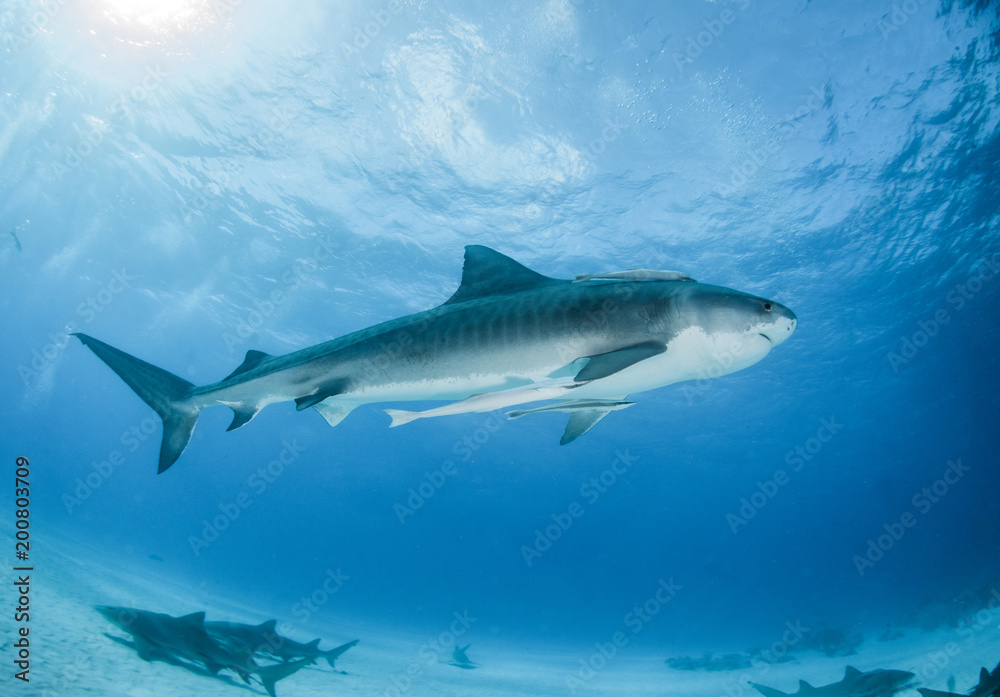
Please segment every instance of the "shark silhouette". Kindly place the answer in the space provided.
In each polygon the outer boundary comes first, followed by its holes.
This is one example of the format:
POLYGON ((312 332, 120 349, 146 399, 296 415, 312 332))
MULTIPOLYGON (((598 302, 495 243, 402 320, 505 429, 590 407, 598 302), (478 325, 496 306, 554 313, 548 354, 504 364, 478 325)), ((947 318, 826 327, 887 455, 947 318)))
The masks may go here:
POLYGON ((816 688, 807 682, 800 680, 798 692, 788 693, 751 682, 752 686, 767 697, 788 697, 790 693, 798 697, 891 697, 897 692, 907 688, 914 674, 906 671, 879 669, 864 673, 849 665, 845 670, 844 678, 840 682, 816 688))
MULTIPOLYGON (((462 281, 457 291, 439 307, 383 323, 279 357, 252 349, 230 376, 200 387, 87 335, 75 334, 160 416, 164 427, 158 469, 162 473, 178 459, 189 441, 201 409, 215 405, 228 405, 235 413, 228 431, 245 425, 268 404, 293 400, 298 410, 314 408, 334 427, 359 405, 391 401, 446 400, 452 403, 422 412, 386 409, 394 426, 429 417, 494 410, 537 401, 558 400, 554 408, 571 414, 560 443, 566 444, 581 436, 612 411, 629 406, 625 396, 681 381, 726 375, 754 364, 791 335, 796 325, 795 313, 779 303, 723 287, 699 283, 680 273, 639 269, 564 280, 544 276, 485 246, 467 246, 462 281)), ((554 410, 550 408, 520 410, 515 416, 554 410)))

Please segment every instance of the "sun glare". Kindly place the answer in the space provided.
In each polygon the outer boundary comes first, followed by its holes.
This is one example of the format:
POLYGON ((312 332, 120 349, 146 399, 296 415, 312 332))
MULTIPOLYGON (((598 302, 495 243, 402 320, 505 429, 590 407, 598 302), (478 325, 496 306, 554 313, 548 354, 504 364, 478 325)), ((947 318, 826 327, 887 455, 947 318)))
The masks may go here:
POLYGON ((180 30, 196 29, 211 22, 210 2, 206 0, 99 0, 102 12, 108 19, 116 24, 137 24, 159 33, 180 30))

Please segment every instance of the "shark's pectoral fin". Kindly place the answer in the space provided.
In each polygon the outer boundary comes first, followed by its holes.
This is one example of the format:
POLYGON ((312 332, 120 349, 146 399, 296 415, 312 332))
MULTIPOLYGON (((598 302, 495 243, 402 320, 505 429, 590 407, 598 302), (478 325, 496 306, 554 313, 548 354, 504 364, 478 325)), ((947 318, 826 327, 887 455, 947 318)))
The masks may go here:
POLYGON ((322 386, 312 393, 300 397, 295 399, 296 408, 299 412, 310 407, 314 407, 321 402, 331 397, 344 393, 349 388, 349 380, 346 378, 340 378, 322 386))
POLYGON ((577 439, 588 431, 601 420, 614 410, 612 409, 590 409, 573 412, 570 417, 564 432, 560 440, 560 445, 565 445, 577 439))
POLYGON ((591 356, 586 364, 575 377, 576 382, 583 382, 607 377, 639 362, 665 352, 667 347, 664 343, 655 341, 648 341, 628 347, 602 354, 591 356))
POLYGON ((316 404, 313 408, 320 413, 331 427, 335 427, 354 409, 358 406, 356 403, 337 403, 336 401, 328 400, 316 404))

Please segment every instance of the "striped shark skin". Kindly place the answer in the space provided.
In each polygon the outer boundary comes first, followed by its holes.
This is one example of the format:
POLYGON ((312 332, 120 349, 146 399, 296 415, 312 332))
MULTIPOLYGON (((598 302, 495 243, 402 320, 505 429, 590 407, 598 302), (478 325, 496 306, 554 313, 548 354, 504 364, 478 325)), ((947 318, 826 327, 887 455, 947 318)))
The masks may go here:
MULTIPOLYGON (((794 332, 796 315, 780 303, 723 287, 699 283, 678 272, 631 270, 568 280, 547 277, 486 246, 467 245, 460 288, 442 305, 277 357, 253 349, 230 375, 215 383, 198 386, 87 335, 75 334, 163 419, 163 432, 158 471, 162 473, 181 457, 202 408, 227 405, 235 413, 229 431, 245 425, 268 404, 293 400, 298 410, 314 408, 334 427, 359 405, 384 402, 443 400, 449 404, 420 412, 386 409, 394 426, 429 417, 493 410, 554 399, 559 410, 571 413, 561 444, 571 443, 612 411, 623 409, 626 396, 682 381, 725 375, 757 363, 794 332)), ((518 417, 538 410, 519 410, 518 417)))

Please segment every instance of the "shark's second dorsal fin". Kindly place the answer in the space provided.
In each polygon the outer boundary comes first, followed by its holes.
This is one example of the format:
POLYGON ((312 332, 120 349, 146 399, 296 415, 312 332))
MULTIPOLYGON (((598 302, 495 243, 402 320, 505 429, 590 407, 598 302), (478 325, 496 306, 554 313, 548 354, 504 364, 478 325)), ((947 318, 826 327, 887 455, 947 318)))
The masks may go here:
POLYGON ((467 301, 490 296, 505 295, 552 284, 570 283, 571 282, 545 276, 529 269, 518 262, 490 248, 480 245, 468 245, 465 249, 465 260, 461 284, 458 289, 443 305, 467 301))
POLYGON ((178 620, 195 626, 200 628, 204 628, 205 612, 201 611, 182 616, 178 618, 178 620))
POLYGON ((855 668, 851 666, 846 666, 844 680, 853 680, 859 678, 862 674, 862 672, 855 668))
POLYGON ((242 364, 238 367, 223 380, 227 380, 235 376, 246 372, 254 368, 264 360, 271 357, 270 354, 261 351, 253 350, 249 350, 246 354, 245 358, 242 364))

